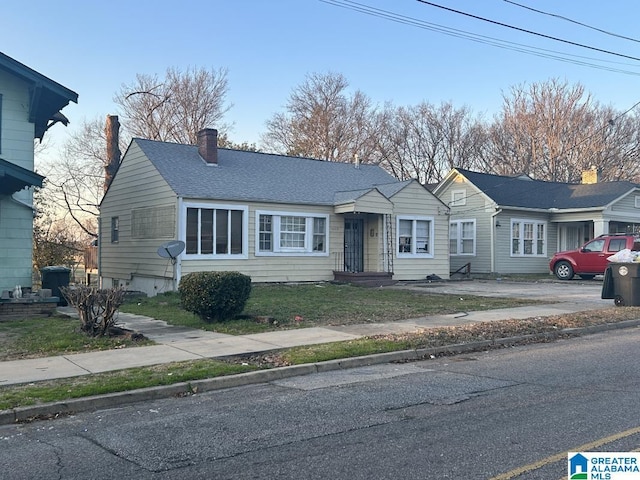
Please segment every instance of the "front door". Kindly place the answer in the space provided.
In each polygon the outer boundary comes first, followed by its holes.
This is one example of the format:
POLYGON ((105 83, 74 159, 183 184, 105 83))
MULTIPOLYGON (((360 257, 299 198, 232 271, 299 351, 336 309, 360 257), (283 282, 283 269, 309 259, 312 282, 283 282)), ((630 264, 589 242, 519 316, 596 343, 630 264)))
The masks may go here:
POLYGON ((363 265, 363 261, 364 223, 363 219, 351 218, 345 218, 344 231, 344 257, 345 261, 344 268, 346 272, 361 272, 364 270, 363 265))

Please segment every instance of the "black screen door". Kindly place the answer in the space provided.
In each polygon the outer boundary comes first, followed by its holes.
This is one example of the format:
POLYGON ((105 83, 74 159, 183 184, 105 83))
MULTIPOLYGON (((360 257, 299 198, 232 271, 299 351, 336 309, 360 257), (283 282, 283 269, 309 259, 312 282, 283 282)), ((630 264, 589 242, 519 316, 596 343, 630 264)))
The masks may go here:
POLYGON ((345 244, 344 249, 345 267, 345 271, 352 272, 363 272, 363 245, 364 237, 363 232, 364 224, 363 219, 345 219, 345 225, 344 236, 345 244))

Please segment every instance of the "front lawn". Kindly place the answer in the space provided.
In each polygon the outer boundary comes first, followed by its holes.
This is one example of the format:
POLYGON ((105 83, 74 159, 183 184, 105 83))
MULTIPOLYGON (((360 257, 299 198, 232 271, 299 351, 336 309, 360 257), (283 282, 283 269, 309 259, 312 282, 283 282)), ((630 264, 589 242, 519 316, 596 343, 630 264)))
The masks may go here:
POLYGON ((529 300, 488 297, 430 294, 428 287, 420 291, 413 291, 394 288, 368 288, 342 284, 320 283, 316 284, 289 284, 253 285, 251 295, 241 316, 229 321, 214 323, 205 323, 197 316, 181 309, 179 294, 173 292, 127 302, 119 309, 124 312, 143 315, 164 320, 171 324, 192 327, 230 334, 244 334, 283 329, 320 326, 389 322, 425 316, 514 307, 536 303, 529 300))
POLYGON ((148 340, 135 340, 125 337, 90 337, 80 331, 80 321, 76 318, 72 318, 62 315, 56 315, 46 318, 35 318, 4 321, 0 322, 0 361, 33 358, 83 352, 115 349, 154 344, 148 340))

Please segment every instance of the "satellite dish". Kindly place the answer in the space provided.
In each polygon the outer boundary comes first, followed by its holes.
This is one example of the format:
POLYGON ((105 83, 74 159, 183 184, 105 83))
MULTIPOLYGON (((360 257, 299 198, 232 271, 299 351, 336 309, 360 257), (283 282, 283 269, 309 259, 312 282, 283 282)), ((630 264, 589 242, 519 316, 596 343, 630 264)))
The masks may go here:
POLYGON ((173 240, 168 242, 163 243, 157 250, 158 255, 163 258, 168 258, 175 259, 183 251, 185 247, 185 242, 177 240, 173 240))

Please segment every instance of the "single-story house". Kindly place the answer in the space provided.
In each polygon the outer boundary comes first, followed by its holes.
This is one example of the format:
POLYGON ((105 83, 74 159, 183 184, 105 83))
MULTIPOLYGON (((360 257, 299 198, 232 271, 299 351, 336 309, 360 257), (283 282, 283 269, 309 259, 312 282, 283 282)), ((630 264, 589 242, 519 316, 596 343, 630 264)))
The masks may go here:
POLYGON ((433 191, 450 209, 450 255, 452 272, 469 268, 476 273, 547 273, 549 258, 557 251, 574 249, 598 235, 608 233, 640 232, 640 189, 637 184, 625 181, 599 182, 599 172, 595 169, 584 171, 581 184, 541 181, 525 176, 505 176, 482 173, 458 168, 451 171, 433 191))
POLYGON ((377 165, 332 162, 217 147, 217 130, 205 129, 198 133, 198 146, 139 139, 132 140, 100 205, 99 271, 103 287, 122 286, 152 295, 175 289, 183 275, 198 271, 238 271, 250 276, 254 282, 292 282, 367 279, 376 282, 423 279, 428 275, 449 276, 448 234, 448 208, 416 180, 399 181, 377 165))
POLYGON ((42 139, 46 131, 57 122, 67 124, 67 120, 59 111, 72 102, 77 102, 78 94, 0 52, 0 292, 13 290, 18 285, 29 289, 32 285, 33 221, 34 216, 33 201, 33 187, 42 187, 44 178, 34 172, 34 139, 42 139))

